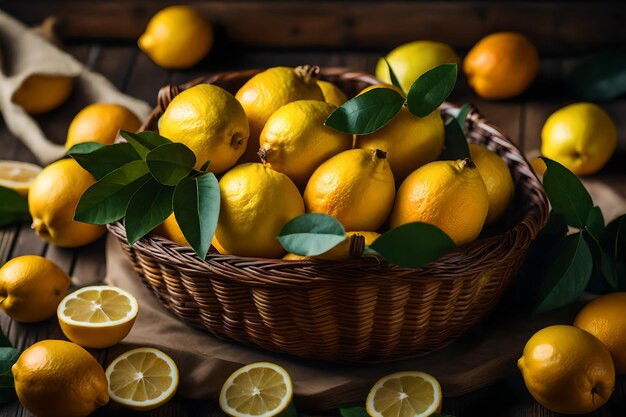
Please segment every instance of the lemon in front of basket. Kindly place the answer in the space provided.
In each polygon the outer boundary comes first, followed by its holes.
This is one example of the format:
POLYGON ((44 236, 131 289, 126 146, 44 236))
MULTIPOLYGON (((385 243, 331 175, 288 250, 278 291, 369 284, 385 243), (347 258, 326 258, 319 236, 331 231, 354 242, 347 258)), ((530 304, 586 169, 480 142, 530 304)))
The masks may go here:
POLYGON ((182 143, 191 149, 196 157, 196 169, 200 169, 205 162, 210 161, 209 171, 218 174, 224 172, 234 165, 247 148, 250 131, 247 118, 243 108, 237 100, 227 91, 217 86, 209 84, 201 84, 183 91, 174 98, 168 106, 160 120, 159 134, 173 141, 182 143))
POLYGON ((73 343, 60 340, 45 340, 34 344, 22 352, 19 358, 11 369, 15 383, 15 390, 20 403, 32 413, 38 417, 85 417, 93 412, 97 408, 108 403, 109 399, 107 392, 107 379, 101 366, 91 354, 81 347, 73 343))
POLYGON ((527 388, 536 401, 552 411, 565 414, 580 414, 592 412, 607 402, 613 392, 615 383, 615 372, 610 353, 599 339, 589 333, 573 326, 555 325, 543 329, 534 334, 525 345, 522 356, 518 361, 518 366, 521 371, 527 388))
POLYGON ((55 314, 57 307, 65 295, 71 282, 67 274, 51 261, 40 256, 28 255, 14 258, 3 265, 0 269, 0 308, 16 321, 25 322, 37 322, 45 320, 51 317, 55 314))
POLYGON ((190 67, 198 63, 210 50, 213 44, 213 28, 199 13, 187 6, 179 5, 164 8, 151 18, 144 32, 138 40, 138 45, 154 62, 162 67, 170 69, 181 69, 190 67))
POLYGON ((131 409, 139 411, 146 411, 154 409, 164 404, 174 396, 179 382, 179 374, 178 369, 173 359, 163 352, 153 348, 144 347, 131 350, 117 357, 106 369, 106 377, 108 381, 108 393, 112 401, 131 409))
POLYGON ((69 340, 84 347, 93 348, 105 348, 117 344, 127 336, 133 326, 138 310, 138 303, 134 296, 122 289, 110 286, 88 286, 80 289, 66 296, 58 306, 57 315, 62 331, 69 340))
POLYGON ((28 197, 29 210, 33 220, 32 227, 40 237, 57 246, 64 247, 78 247, 95 241, 107 231, 104 226, 88 224, 73 220, 76 207, 83 193, 96 182, 92 175, 86 171, 73 159, 62 159, 44 168, 31 185, 28 197))
POLYGON ((369 416, 374 417, 427 417, 441 410, 442 400, 442 394, 440 385, 436 379, 430 375, 423 372, 408 371, 394 373, 380 379, 371 389, 366 400, 366 409, 369 416))
POLYGON ((316 169, 307 184, 304 194, 304 199, 307 212, 327 214, 339 220, 347 231, 370 230, 376 230, 385 222, 392 208, 395 194, 394 178, 384 151, 370 149, 352 149, 336 155, 325 162, 316 169))
POLYGON ((280 414, 290 405, 293 395, 293 388, 290 376, 285 369, 275 364, 267 362, 260 362, 247 365, 235 371, 225 382, 220 392, 219 403, 222 410, 231 417, 271 417, 280 414))
POLYGON ((141 123, 137 116, 124 106, 118 104, 108 103, 96 103, 87 106, 76 115, 69 126, 65 145, 66 149, 70 149, 74 145, 85 142, 97 142, 106 145, 113 144, 120 129, 133 132, 137 131, 140 127, 141 123))
POLYGON ((22 196, 27 197, 31 185, 35 178, 43 170, 40 166, 26 162, 16 161, 6 161, 0 161, 0 186, 12 189, 22 196))
POLYGON ((470 159, 452 161, 437 161, 429 163, 418 169, 408 176, 399 188, 393 211, 390 220, 391 227, 394 228, 407 223, 418 222, 428 223, 436 226, 443 231, 458 245, 470 242, 476 239, 482 229, 488 212, 489 202, 486 186, 474 164, 470 159))
POLYGON ((338 108, 348 100, 346 94, 334 84, 328 81, 318 80, 317 83, 321 89, 326 102, 332 104, 338 108))
POLYGON ((299 187, 303 187, 318 166, 331 157, 341 152, 352 148, 352 135, 341 132, 324 125, 326 118, 337 108, 333 105, 319 100, 298 100, 281 107, 269 118, 261 133, 259 155, 264 164, 277 171, 284 173, 299 187))
POLYGON ((13 94, 12 101, 23 108, 29 114, 36 115, 48 112, 62 105, 69 97, 72 91, 74 84, 74 77, 40 74, 34 74, 25 79, 17 91, 13 94))
POLYGON ((285 252, 276 237, 286 223, 304 213, 304 206, 302 198, 295 184, 285 175, 259 163, 249 163, 236 166, 225 174, 219 181, 221 196, 220 212, 215 236, 225 251, 236 256, 275 258, 281 257, 285 252))

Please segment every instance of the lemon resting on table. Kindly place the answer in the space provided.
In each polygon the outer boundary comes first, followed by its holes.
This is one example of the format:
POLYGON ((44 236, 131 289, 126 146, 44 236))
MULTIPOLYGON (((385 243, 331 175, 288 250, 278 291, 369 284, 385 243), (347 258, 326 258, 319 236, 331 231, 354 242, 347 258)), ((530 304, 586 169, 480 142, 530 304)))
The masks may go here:
POLYGON ((369 416, 374 417, 426 417, 442 410, 442 394, 440 385, 436 379, 427 373, 415 371, 407 371, 394 373, 386 376, 377 381, 368 394, 366 402, 366 409, 369 416))

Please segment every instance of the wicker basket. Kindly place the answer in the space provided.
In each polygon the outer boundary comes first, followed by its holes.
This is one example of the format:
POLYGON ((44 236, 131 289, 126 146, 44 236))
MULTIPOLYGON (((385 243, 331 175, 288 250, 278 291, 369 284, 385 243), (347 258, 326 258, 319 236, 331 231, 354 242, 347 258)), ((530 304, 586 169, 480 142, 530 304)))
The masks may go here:
MULTIPOLYGON (((344 261, 286 261, 274 259, 256 259, 210 253, 203 262, 192 250, 155 236, 149 236, 136 243, 132 249, 127 246, 123 225, 119 222, 109 226, 132 261, 137 272, 165 306, 186 323, 209 331, 216 336, 302 357, 353 362, 383 362, 426 353, 446 346, 479 320, 495 305, 505 288, 511 283, 530 244, 547 220, 548 206, 542 186, 519 149, 496 128, 487 123, 476 110, 469 113, 469 140, 486 146, 501 155, 510 167, 516 186, 515 199, 500 226, 484 233, 480 239, 420 269, 403 268, 372 258, 363 258, 344 261)), ((181 86, 166 86, 159 91, 158 104, 143 129, 156 130, 156 122, 173 97, 181 91, 199 83, 213 83, 233 92, 259 70, 222 73, 198 79, 181 86)), ((366 73, 339 68, 322 70, 322 77, 337 84, 350 96, 366 86, 379 81, 366 73)), ((443 106, 444 112, 454 106, 447 104, 443 106)))

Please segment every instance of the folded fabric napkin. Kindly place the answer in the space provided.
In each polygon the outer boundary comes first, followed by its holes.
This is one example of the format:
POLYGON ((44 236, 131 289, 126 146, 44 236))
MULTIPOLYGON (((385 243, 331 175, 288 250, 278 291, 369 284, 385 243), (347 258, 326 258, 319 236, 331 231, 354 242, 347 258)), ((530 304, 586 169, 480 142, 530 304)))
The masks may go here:
MULTIPOLYGON (((35 119, 24 111, 21 107, 12 102, 12 97, 26 79, 33 74, 60 75, 76 77, 73 93, 69 100, 78 95, 86 104, 98 102, 113 103, 124 105, 141 119, 145 119, 150 111, 150 107, 144 102, 121 93, 102 75, 92 72, 70 55, 59 49, 39 34, 36 29, 28 28, 0 10, 0 111, 9 130, 29 148, 42 164, 47 164, 61 157, 65 152, 64 147, 48 139, 35 119)), ((69 127, 73 115, 66 122, 69 127)))

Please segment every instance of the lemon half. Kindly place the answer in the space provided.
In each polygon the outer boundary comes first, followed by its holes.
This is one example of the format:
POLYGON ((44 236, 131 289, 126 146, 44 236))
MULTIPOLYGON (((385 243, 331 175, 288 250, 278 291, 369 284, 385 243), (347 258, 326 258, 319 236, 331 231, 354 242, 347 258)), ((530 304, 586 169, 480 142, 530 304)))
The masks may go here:
POLYGON ((0 162, 0 186, 12 189, 25 197, 27 196, 30 186, 36 177, 43 169, 39 166, 34 164, 18 161, 12 161, 4 160, 0 162))
POLYGON ((438 381, 430 375, 422 372, 410 371, 394 373, 378 380, 369 393, 366 402, 367 413, 372 417, 425 417, 441 410, 442 394, 438 381))

